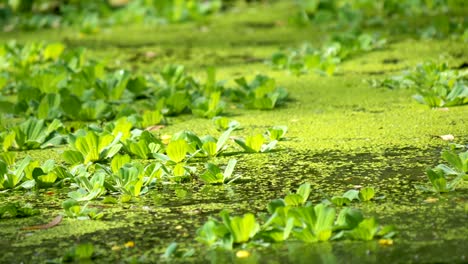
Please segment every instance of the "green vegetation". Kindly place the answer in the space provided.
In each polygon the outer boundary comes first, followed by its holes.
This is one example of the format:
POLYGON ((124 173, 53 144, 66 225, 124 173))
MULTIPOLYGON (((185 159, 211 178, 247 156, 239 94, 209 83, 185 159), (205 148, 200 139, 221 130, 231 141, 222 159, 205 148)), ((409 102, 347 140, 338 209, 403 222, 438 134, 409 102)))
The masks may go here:
POLYGON ((14 217, 12 218, 19 217, 27 217, 39 214, 39 212, 37 209, 33 209, 30 205, 25 205, 23 206, 17 203, 10 203, 0 207, 0 220, 1 218, 14 217))
POLYGON ((464 180, 468 180, 467 173, 468 175, 468 151, 458 153, 454 150, 444 150, 441 156, 449 165, 444 164, 440 164, 434 168, 426 170, 426 174, 429 180, 432 185, 432 188, 427 188, 423 186, 416 186, 422 190, 426 190, 433 191, 439 193, 454 191, 457 186, 464 180))
POLYGON ((297 75, 303 74, 312 70, 320 74, 331 76, 335 73, 337 65, 348 58, 361 53, 383 48, 387 40, 367 34, 354 34, 350 33, 348 34, 337 35, 332 38, 330 42, 326 44, 320 49, 313 48, 310 43, 303 44, 299 49, 291 49, 287 52, 277 52, 272 55, 270 63, 275 69, 287 70, 297 75))
POLYGON ((400 76, 396 76, 377 83, 376 85, 386 87, 391 89, 402 88, 410 88, 417 91, 419 94, 413 95, 414 99, 420 103, 429 105, 431 107, 441 107, 461 105, 468 103, 468 85, 467 72, 449 69, 447 63, 438 64, 431 62, 419 64, 415 70, 407 72, 400 76))
POLYGON ((242 217, 231 217, 228 212, 223 211, 219 214, 222 220, 210 219, 198 230, 197 240, 211 247, 219 247, 230 249, 234 246, 257 239, 263 239, 276 242, 288 240, 291 234, 296 239, 309 243, 344 238, 359 240, 371 240, 377 236, 389 238, 395 234, 391 227, 379 227, 374 218, 364 219, 360 211, 352 209, 343 209, 338 215, 333 207, 321 203, 314 206, 306 202, 310 193, 310 184, 302 184, 295 194, 291 194, 282 199, 274 200, 268 205, 268 209, 271 214, 263 225, 259 224, 253 214, 246 214, 242 217))
POLYGON ((366 1, 316 0, 298 1, 246 1, 148 0, 76 1, 22 0, 0 2, 0 238, 0 246, 5 249, 0 262, 107 262, 144 263, 167 262, 292 262, 337 263, 355 260, 372 263, 384 259, 393 262, 464 262, 464 252, 468 162, 466 126, 467 107, 466 50, 466 9, 461 1, 366 1), (411 102, 411 93, 417 101, 430 107, 411 102))

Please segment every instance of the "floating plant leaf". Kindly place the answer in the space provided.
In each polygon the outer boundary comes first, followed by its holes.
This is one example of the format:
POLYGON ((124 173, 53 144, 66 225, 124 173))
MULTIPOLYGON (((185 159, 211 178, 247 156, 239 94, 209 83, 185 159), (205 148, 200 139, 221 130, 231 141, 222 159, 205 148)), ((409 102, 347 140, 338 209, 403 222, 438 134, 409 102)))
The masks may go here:
POLYGON ((262 134, 258 134, 251 136, 247 136, 245 140, 241 139, 235 139, 235 142, 240 146, 247 152, 252 153, 262 152, 266 152, 274 148, 276 141, 273 141, 268 144, 264 144, 266 140, 262 134), (271 145, 270 146, 271 143, 275 143, 271 145))
POLYGON ((5 189, 12 189, 19 185, 22 181, 25 176, 25 169, 30 163, 32 159, 28 156, 16 164, 8 164, 3 161, 0 161, 0 190, 5 189))
POLYGON ((357 227, 356 227, 350 231, 347 231, 346 236, 352 239, 368 241, 373 239, 376 235, 378 231, 378 226, 376 220, 373 218, 368 218, 370 219, 365 219, 360 222, 357 227))
POLYGON ((11 148, 24 149, 31 149, 44 148, 61 144, 64 138, 56 131, 63 126, 59 120, 55 120, 48 125, 46 125, 44 120, 40 120, 32 118, 17 126, 11 128, 12 132, 4 139, 3 144, 3 149, 6 150, 11 148))
POLYGON ((70 138, 70 142, 73 150, 64 152, 64 159, 72 164, 76 164, 82 159, 84 163, 101 161, 113 157, 120 150, 122 146, 119 142, 121 134, 119 134, 115 137, 110 134, 104 134, 100 135, 95 132, 90 130, 91 131, 82 131, 75 136, 71 135, 70 138), (82 158, 79 158, 78 152, 81 154, 82 158))
POLYGON ((234 159, 230 159, 226 167, 224 172, 221 172, 220 168, 216 165, 211 163, 207 163, 206 167, 207 167, 205 172, 200 175, 200 177, 205 183, 214 184, 219 184, 226 183, 228 184, 234 181, 240 177, 231 178, 234 168, 237 162, 238 161, 234 159))
POLYGON ((349 198, 340 196, 335 196, 331 198, 331 202, 337 206, 343 206, 348 205, 352 202, 351 201, 349 198))
POLYGON ((309 242, 326 241, 330 239, 332 235, 333 227, 336 215, 335 209, 327 206, 323 204, 319 204, 314 207, 310 206, 292 208, 289 213, 295 218, 297 223, 300 223, 301 229, 297 230, 293 230, 293 234, 299 239, 305 242, 309 242))
POLYGON ((249 213, 241 217, 239 216, 231 217, 227 211, 222 211, 220 214, 224 224, 229 231, 233 239, 233 243, 244 243, 248 241, 255 236, 260 229, 260 225, 257 222, 254 215, 249 213))
POLYGON ((346 207, 341 210, 337 218, 336 223, 335 229, 344 229, 349 230, 354 228, 358 226, 359 224, 364 218, 362 214, 359 210, 351 208, 346 207))
POLYGON ((303 183, 305 184, 300 185, 298 189, 295 194, 291 194, 287 195, 284 199, 284 203, 289 206, 301 206, 305 204, 310 194, 311 190, 310 184, 308 183, 303 183))
POLYGON ((372 199, 375 195, 375 191, 373 187, 365 187, 361 189, 360 188, 359 195, 359 200, 362 201, 368 201, 372 199))
POLYGON ((178 163, 185 159, 188 151, 190 150, 186 141, 182 139, 180 139, 175 141, 171 141, 168 145, 166 149, 166 152, 169 158, 174 162, 178 163))
POLYGON ((280 140, 283 138, 287 131, 287 126, 275 126, 273 127, 268 129, 267 132, 267 133, 270 138, 270 140, 280 140))

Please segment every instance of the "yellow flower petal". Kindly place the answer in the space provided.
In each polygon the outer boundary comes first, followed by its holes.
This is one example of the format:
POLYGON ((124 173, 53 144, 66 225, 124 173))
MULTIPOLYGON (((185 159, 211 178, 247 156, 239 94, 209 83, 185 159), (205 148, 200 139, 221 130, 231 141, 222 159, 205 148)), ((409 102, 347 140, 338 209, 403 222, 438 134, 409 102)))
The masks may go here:
POLYGON ((249 252, 245 250, 240 250, 236 252, 236 257, 239 258, 246 258, 250 256, 250 252, 249 252))

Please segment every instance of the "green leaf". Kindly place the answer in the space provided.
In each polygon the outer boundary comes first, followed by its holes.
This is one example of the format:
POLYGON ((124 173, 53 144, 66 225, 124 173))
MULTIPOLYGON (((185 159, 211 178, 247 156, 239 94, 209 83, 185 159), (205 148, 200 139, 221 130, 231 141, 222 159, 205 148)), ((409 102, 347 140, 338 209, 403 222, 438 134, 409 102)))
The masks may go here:
POLYGON ((349 190, 343 194, 342 197, 348 198, 351 201, 356 200, 354 199, 359 200, 359 191, 357 190, 349 190))
MULTIPOLYGON (((226 235, 229 234, 229 230, 221 223, 217 221, 213 220, 208 220, 202 227, 197 230, 197 235, 196 240, 209 246, 211 246, 221 242, 226 235)), ((232 247, 232 244, 227 247, 232 247)))
POLYGON ((225 147, 226 143, 229 138, 230 135, 235 128, 230 128, 224 132, 223 133, 219 138, 216 144, 216 153, 220 153, 223 149, 225 147))
POLYGON ((147 128, 161 123, 163 116, 160 112, 161 111, 155 110, 157 111, 147 111, 143 112, 142 117, 142 119, 140 127, 143 128, 147 128))
POLYGON ((229 160, 224 172, 224 181, 225 181, 231 178, 233 172, 236 164, 237 164, 237 160, 233 159, 231 159, 229 160))
POLYGON ((445 151, 443 152, 442 153, 442 158, 446 161, 453 167, 458 171, 459 171, 463 172, 464 170, 463 162, 460 158, 455 152, 451 151, 445 151))
POLYGON ((433 187, 436 192, 446 192, 450 191, 447 187, 447 182, 444 176, 442 171, 438 170, 435 170, 429 169, 425 171, 433 187))
POLYGON ((348 231, 347 236, 349 236, 351 239, 368 241, 372 240, 377 233, 378 231, 378 226, 374 218, 368 218, 370 219, 365 219, 359 223, 359 225, 355 228, 350 231, 348 231))
POLYGON ((362 201, 368 201, 372 199, 375 195, 375 191, 373 187, 363 187, 359 192, 359 199, 362 201))
POLYGON ((260 229, 259 225, 256 221, 254 215, 249 213, 244 215, 243 217, 236 216, 234 217, 230 217, 228 211, 222 211, 220 214, 224 224, 229 231, 233 239, 234 243, 244 243, 248 241, 255 236, 260 229))
POLYGON ((86 243, 84 244, 80 244, 74 248, 74 258, 77 260, 82 260, 91 259, 92 256, 94 252, 94 246, 90 243, 86 243))
POLYGON ((43 52, 43 56, 44 60, 54 60, 54 61, 58 59, 62 53, 64 51, 65 47, 62 43, 51 43, 53 44, 48 44, 45 48, 43 52))
POLYGON ((331 202, 337 206, 341 206, 348 205, 352 202, 351 201, 349 198, 340 196, 335 196, 331 198, 331 202))
POLYGON ((61 98, 59 94, 46 94, 42 99, 38 107, 37 112, 37 117, 41 119, 49 120, 57 118, 60 116, 60 108, 61 98))
POLYGON ((287 206, 299 206, 303 205, 303 197, 301 195, 297 194, 290 194, 286 196, 285 195, 284 201, 287 206))
POLYGON ((74 165, 84 163, 84 158, 80 151, 68 150, 63 152, 62 157, 68 164, 74 165))
POLYGON ((233 140, 247 152, 250 153, 255 153, 255 150, 254 150, 248 146, 246 144, 244 140, 242 139, 235 139, 233 140))
POLYGON ((309 183, 305 183, 300 185, 296 193, 302 197, 302 204, 305 204, 309 196, 311 191, 311 187, 309 183))
POLYGON ((251 149, 255 152, 260 152, 261 149, 264 142, 265 142, 265 138, 261 134, 257 134, 253 136, 248 136, 246 139, 245 144, 251 149))
POLYGON ((117 155, 112 158, 110 166, 113 173, 117 173, 124 165, 131 162, 131 159, 129 155, 117 155))
POLYGON ((304 241, 309 242, 322 241, 326 241, 330 239, 332 234, 334 221, 335 220, 336 212, 334 208, 327 206, 323 204, 319 204, 314 207, 309 206, 303 207, 298 207, 290 209, 291 216, 304 225, 305 225, 304 229, 294 232, 295 236, 304 241))
POLYGON ((127 117, 122 117, 115 121, 113 131, 112 129, 112 134, 114 137, 118 137, 120 133, 120 138, 122 141, 125 140, 131 136, 131 132, 130 132, 133 126, 131 122, 129 121, 127 117))
POLYGON ((336 225, 335 229, 340 230, 344 229, 347 230, 353 229, 358 226, 360 222, 364 219, 362 214, 359 210, 351 208, 346 207, 341 210, 336 221, 336 225))
MULTIPOLYGON (((73 148, 80 152, 83 157, 83 161, 84 163, 101 161, 106 159, 111 158, 121 149, 122 145, 119 143, 121 134, 116 137, 110 134, 106 134, 100 135, 93 131, 88 131, 86 132, 81 132, 76 137, 72 136, 70 139, 71 144, 73 148)), ((72 159, 72 160, 76 161, 76 159, 72 159)), ((77 155, 73 153, 72 155, 77 155)))
POLYGON ((336 213, 335 209, 324 205, 323 204, 319 204, 314 207, 315 214, 317 218, 316 217, 316 222, 314 228, 314 233, 318 235, 317 236, 319 241, 324 241, 329 240, 332 234, 332 229, 336 213))
POLYGON ((55 120, 50 124, 47 127, 44 120, 39 120, 32 118, 17 126, 11 128, 14 135, 14 142, 17 144, 12 144, 10 139, 4 141, 4 148, 8 148, 12 146, 16 146, 21 149, 33 149, 50 146, 51 145, 56 145, 60 144, 62 140, 61 137, 56 135, 56 130, 63 126, 59 120, 55 120), (7 146, 5 142, 9 142, 7 146))
MULTIPOLYGON (((100 151, 99 153, 100 148, 99 144, 100 144, 99 136, 93 132, 89 130, 84 137, 78 137, 74 143, 74 147, 83 155, 84 159, 84 163, 92 162, 97 161, 100 159, 100 151)), ((104 143, 110 143, 111 138, 110 137, 106 137, 106 141, 102 141, 102 145, 104 145, 104 143)))
POLYGON ((206 141, 208 142, 203 143, 202 150, 209 156, 215 156, 217 153, 217 144, 215 142, 211 141, 206 141))
POLYGON ((207 166, 207 170, 203 173, 200 176, 200 177, 205 183, 214 184, 219 183, 223 183, 224 179, 224 176, 219 168, 219 167, 214 164, 210 163, 207 163, 206 166, 207 166))
POLYGON ((186 141, 182 139, 174 141, 172 141, 167 145, 166 152, 167 154, 171 160, 177 163, 180 162, 185 159, 188 151, 189 150, 188 145, 186 141))
POLYGON ((3 138, 3 142, 2 147, 3 151, 7 152, 8 150, 12 148, 16 148, 17 145, 15 141, 16 135, 17 134, 13 131, 9 133, 3 138))
POLYGON ((17 156, 17 152, 2 152, 4 153, 0 153, 0 160, 4 161, 7 164, 5 165, 9 165, 9 166, 14 164, 17 156))
POLYGON ((274 149, 278 141, 276 140, 274 140, 272 141, 267 144, 262 145, 261 150, 261 152, 268 152, 274 149))
POLYGON ((269 128, 267 131, 268 134, 270 138, 270 140, 279 140, 283 138, 287 131, 287 126, 274 126, 276 127, 269 128))

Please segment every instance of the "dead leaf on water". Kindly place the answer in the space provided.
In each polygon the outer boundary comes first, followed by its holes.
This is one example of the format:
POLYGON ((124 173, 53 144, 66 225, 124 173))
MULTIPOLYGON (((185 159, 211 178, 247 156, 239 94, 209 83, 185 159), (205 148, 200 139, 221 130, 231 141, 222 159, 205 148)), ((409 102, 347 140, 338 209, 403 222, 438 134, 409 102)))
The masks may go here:
POLYGON ((435 110, 439 111, 443 111, 444 112, 449 111, 449 108, 445 107, 441 108, 435 108, 435 110))
POLYGON ((117 251, 121 250, 121 247, 117 245, 113 245, 115 246, 112 246, 111 250, 113 251, 117 251))
POLYGON ((438 201, 439 199, 438 198, 430 197, 425 200, 424 201, 424 202, 429 203, 434 203, 438 201))
POLYGON ((150 126, 145 129, 145 130, 150 131, 156 131, 161 129, 165 127, 164 125, 153 125, 155 126, 150 126))
POLYGON ((148 51, 144 53, 145 58, 150 59, 152 59, 156 57, 157 55, 157 53, 152 51, 148 51))
POLYGON ((62 221, 63 217, 62 215, 59 215, 56 217, 50 222, 46 224, 40 225, 38 225, 26 227, 21 228, 21 230, 37 230, 48 229, 58 225, 61 221, 62 221))
POLYGON ((450 134, 445 134, 447 135, 440 135, 439 137, 443 140, 447 141, 451 141, 454 140, 454 136, 450 134))

